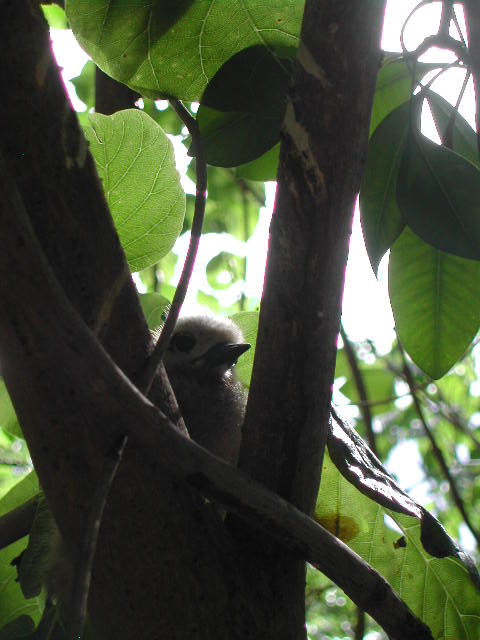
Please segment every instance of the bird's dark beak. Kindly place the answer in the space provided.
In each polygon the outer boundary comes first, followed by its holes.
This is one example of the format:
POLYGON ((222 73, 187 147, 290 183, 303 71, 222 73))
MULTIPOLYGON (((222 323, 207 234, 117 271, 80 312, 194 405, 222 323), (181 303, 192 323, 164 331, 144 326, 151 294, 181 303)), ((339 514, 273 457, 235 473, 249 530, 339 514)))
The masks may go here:
POLYGON ((204 356, 205 361, 210 367, 214 368, 221 365, 227 365, 228 368, 236 364, 239 357, 251 347, 251 345, 247 343, 224 343, 213 346, 204 356))

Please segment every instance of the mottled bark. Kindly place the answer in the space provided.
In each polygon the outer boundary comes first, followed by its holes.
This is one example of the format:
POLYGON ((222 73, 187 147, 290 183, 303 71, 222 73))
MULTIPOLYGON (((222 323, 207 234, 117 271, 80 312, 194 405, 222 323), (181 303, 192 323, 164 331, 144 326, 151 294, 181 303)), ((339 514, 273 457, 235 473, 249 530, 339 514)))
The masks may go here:
MULTIPOLYGON (((344 278, 354 206, 366 157, 369 123, 376 78, 381 60, 380 41, 385 1, 359 2, 341 0, 333 2, 307 1, 292 88, 288 97, 282 136, 277 197, 272 223, 255 361, 240 459, 240 467, 307 513, 312 511, 317 493, 327 432, 344 278)), ((305 569, 297 559, 281 559, 274 551, 270 558, 272 574, 279 573, 273 581, 277 590, 278 635, 299 638, 304 613, 301 592, 305 569), (289 614, 284 613, 288 602, 289 614)))

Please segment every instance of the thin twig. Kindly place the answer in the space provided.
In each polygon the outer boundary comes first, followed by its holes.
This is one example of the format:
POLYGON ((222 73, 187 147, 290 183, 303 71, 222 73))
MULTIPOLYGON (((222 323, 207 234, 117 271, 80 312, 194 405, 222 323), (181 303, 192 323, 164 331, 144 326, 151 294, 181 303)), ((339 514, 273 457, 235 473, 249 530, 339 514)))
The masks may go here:
POLYGON ((196 120, 179 100, 171 99, 170 104, 187 128, 191 136, 196 162, 196 198, 189 245, 181 276, 173 298, 169 312, 155 347, 147 361, 138 384, 143 393, 148 394, 163 356, 171 337, 187 292, 202 232, 206 201, 207 183, 207 174, 205 150, 198 125, 196 120))
POLYGON ((361 371, 358 364, 355 352, 343 327, 343 323, 340 326, 340 334, 344 345, 345 353, 347 357, 358 393, 361 402, 359 406, 365 425, 369 445, 374 454, 378 457, 378 453, 376 447, 375 437, 373 429, 372 418, 368 396, 361 371))
POLYGON ((102 518, 108 496, 122 457, 128 438, 124 436, 119 446, 115 447, 111 455, 105 458, 101 474, 96 485, 96 489, 91 502, 85 529, 85 533, 82 537, 82 544, 76 560, 70 607, 68 619, 67 636, 68 640, 77 640, 82 637, 87 609, 87 604, 90 587, 92 570, 102 518))
POLYGON ((456 119, 458 114, 458 110, 461 102, 463 98, 467 85, 471 75, 470 72, 467 71, 460 91, 454 108, 450 116, 445 130, 441 139, 442 144, 448 148, 453 149, 453 133, 456 119))
POLYGON ((365 611, 357 606, 356 611, 356 622, 354 632, 354 640, 363 640, 365 631, 365 611))
POLYGON ((442 9, 440 23, 438 31, 438 35, 448 37, 449 35, 450 24, 452 19, 453 9, 453 0, 443 0, 442 5, 442 9))
POLYGON ((437 385, 436 392, 439 401, 433 400, 429 394, 423 390, 423 392, 427 401, 434 410, 438 413, 450 424, 463 435, 469 438, 476 447, 480 449, 480 441, 470 429, 464 419, 456 409, 452 408, 444 396, 440 388, 437 385))
POLYGON ((399 341, 398 344, 403 361, 403 369, 406 381, 409 386, 414 404, 416 412, 420 420, 426 435, 431 444, 432 452, 449 484, 451 492, 454 502, 475 539, 480 547, 480 535, 472 524, 468 515, 465 509, 463 501, 459 493, 454 480, 441 450, 438 446, 431 430, 425 418, 421 404, 416 393, 413 376, 407 361, 405 353, 399 341))

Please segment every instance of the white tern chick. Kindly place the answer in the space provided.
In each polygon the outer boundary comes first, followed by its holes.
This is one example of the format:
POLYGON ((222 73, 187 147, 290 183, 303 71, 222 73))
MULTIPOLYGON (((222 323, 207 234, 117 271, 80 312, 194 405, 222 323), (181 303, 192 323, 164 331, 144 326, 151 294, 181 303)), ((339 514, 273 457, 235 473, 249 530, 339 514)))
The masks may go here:
POLYGON ((237 461, 241 438, 241 429, 245 414, 246 393, 241 384, 235 376, 233 368, 240 356, 251 346, 243 341, 243 336, 239 328, 230 320, 204 316, 193 316, 179 319, 164 358, 164 364, 188 430, 193 440, 216 455, 235 465, 237 461))

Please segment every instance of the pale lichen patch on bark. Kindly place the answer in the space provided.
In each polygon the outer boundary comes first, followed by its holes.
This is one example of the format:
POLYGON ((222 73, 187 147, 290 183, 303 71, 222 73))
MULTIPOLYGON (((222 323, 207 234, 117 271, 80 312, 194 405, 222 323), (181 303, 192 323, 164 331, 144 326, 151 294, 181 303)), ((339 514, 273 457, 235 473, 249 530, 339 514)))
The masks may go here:
POLYGON ((310 144, 310 136, 297 119, 295 114, 295 110, 290 98, 287 99, 286 111, 283 125, 284 131, 291 139, 296 150, 296 154, 301 160, 309 190, 316 198, 320 197, 325 199, 327 191, 324 174, 319 167, 310 144))
POLYGON ((303 42, 300 42, 297 54, 297 60, 307 74, 316 78, 321 84, 325 88, 329 87, 330 85, 324 70, 315 60, 310 51, 303 42))

